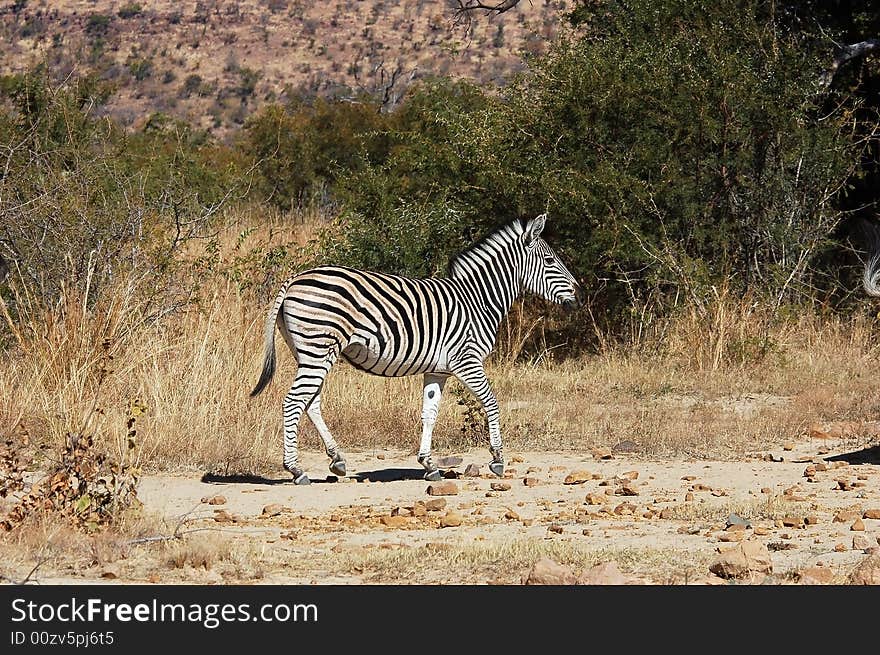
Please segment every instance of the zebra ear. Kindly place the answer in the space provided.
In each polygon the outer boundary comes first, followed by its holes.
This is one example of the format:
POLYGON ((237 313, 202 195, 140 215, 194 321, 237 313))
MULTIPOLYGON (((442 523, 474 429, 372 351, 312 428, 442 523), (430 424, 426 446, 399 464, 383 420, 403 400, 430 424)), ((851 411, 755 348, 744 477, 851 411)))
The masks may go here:
POLYGON ((528 221, 525 230, 525 242, 526 246, 532 246, 540 235, 545 225, 547 216, 546 212, 528 221))

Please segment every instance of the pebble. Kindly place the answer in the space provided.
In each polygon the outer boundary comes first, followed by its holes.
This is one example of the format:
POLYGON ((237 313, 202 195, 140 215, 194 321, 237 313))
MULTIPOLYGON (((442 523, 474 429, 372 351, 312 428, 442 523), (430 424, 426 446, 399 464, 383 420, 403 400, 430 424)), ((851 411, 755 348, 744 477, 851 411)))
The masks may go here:
POLYGON ((384 525, 388 527, 396 528, 400 528, 406 526, 409 522, 405 516, 395 515, 389 515, 380 517, 380 522, 384 525))
POLYGON ((203 497, 200 502, 212 505, 223 505, 227 503, 226 497, 221 495, 217 495, 210 497, 203 497))
POLYGON ((591 493, 586 495, 585 499, 585 503, 589 505, 600 505, 604 504, 605 500, 604 496, 597 494, 591 493))
POLYGON ((865 531, 865 526, 861 518, 858 518, 851 524, 850 529, 852 531, 865 531))
POLYGON ((433 496, 441 496, 458 495, 458 487, 456 483, 451 481, 442 481, 444 482, 431 483, 426 490, 427 494, 433 496))
POLYGON ((872 546, 870 539, 866 535, 858 534, 853 536, 852 549, 855 550, 866 550, 872 546))
POLYGON ((566 485, 573 485, 582 484, 592 479, 592 474, 587 471, 580 470, 574 471, 567 475, 563 482, 566 485))
POLYGON ((782 520, 783 527, 801 527, 804 522, 802 518, 792 517, 784 517, 782 520))
POLYGON ((809 515, 805 517, 804 521, 806 525, 815 525, 819 523, 819 517, 815 515, 809 515))
POLYGON ((489 487, 494 491, 509 491, 511 488, 511 484, 507 482, 492 482, 489 487))
POLYGON ((445 498, 438 498, 434 499, 431 499, 425 502, 425 507, 427 511, 439 511, 443 510, 446 506, 447 502, 445 498))
POLYGON ((633 487, 630 483, 624 483, 615 490, 615 495, 628 496, 638 496, 639 494, 638 490, 633 487))
POLYGON ((834 515, 833 522, 836 523, 844 523, 851 522, 858 518, 859 518, 859 513, 855 511, 847 510, 843 510, 834 515))
POLYGON ((511 509, 507 509, 507 510, 504 515, 504 518, 508 520, 520 520, 520 516, 518 513, 511 509))
POLYGON ((684 497, 685 502, 690 502, 694 500, 694 494, 688 491, 685 495, 685 499, 684 497))
POLYGON ((480 477, 481 473, 480 466, 472 463, 468 464, 464 471, 463 475, 466 477, 480 477))
POLYGON ((442 517, 440 523, 441 527, 459 527, 462 523, 462 517, 454 511, 450 510, 442 517))
POLYGON ((524 485, 528 487, 534 487, 541 483, 537 478, 533 477, 525 477, 523 480, 524 485))
POLYGON ((235 522, 236 519, 230 513, 225 510, 216 510, 213 517, 216 522, 222 523, 231 522, 235 522))
POLYGON ((548 531, 552 533, 559 534, 563 533, 563 526, 559 525, 560 524, 553 523, 548 526, 548 531))
POLYGON ((880 519, 880 509, 869 509, 864 511, 862 518, 869 519, 880 519))

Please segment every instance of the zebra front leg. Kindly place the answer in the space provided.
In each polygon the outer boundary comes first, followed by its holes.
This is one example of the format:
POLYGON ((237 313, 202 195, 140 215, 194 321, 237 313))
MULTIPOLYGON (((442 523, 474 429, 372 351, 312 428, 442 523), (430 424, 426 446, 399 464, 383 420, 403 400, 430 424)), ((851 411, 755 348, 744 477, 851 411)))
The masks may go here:
POLYGON ((461 366, 455 373, 456 377, 468 388, 482 405, 487 416, 488 422, 490 453, 492 457, 489 467, 492 473, 499 477, 503 476, 504 466, 502 440, 500 435, 499 408, 496 398, 490 386, 481 361, 474 361, 461 366))
POLYGON ((321 413, 321 391, 319 390, 309 405, 306 411, 309 418, 315 426, 321 437, 325 447, 327 454, 331 459, 329 467, 331 472, 339 476, 344 477, 347 471, 345 460, 340 450, 324 420, 321 413))
POLYGON ((441 479, 442 475, 439 469, 433 462, 431 456, 431 444, 433 430, 439 410, 439 406, 442 395, 442 391, 449 375, 425 374, 423 386, 422 434, 418 456, 418 462, 427 470, 423 478, 429 481, 437 481, 441 479))

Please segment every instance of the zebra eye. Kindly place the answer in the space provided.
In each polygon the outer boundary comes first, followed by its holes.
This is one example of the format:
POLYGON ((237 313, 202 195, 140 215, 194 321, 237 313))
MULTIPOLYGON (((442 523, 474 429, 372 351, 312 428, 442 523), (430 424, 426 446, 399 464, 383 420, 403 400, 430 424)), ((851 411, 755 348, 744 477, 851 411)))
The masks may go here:
POLYGON ((544 260, 547 265, 553 265, 555 262, 555 258, 550 255, 545 255, 544 260))

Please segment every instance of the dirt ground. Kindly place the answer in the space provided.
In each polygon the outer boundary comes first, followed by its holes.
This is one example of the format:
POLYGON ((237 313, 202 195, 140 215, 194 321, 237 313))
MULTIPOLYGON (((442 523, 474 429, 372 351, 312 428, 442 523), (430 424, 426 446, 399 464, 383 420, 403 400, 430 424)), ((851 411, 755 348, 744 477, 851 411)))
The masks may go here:
POLYGON ((774 574, 750 582, 796 582, 799 570, 825 566, 839 583, 879 540, 880 511, 880 447, 854 449, 842 440, 816 439, 757 454, 745 461, 651 461, 626 452, 561 453, 535 452, 510 453, 504 481, 487 472, 485 450, 448 455, 448 478, 458 490, 454 496, 431 496, 413 455, 388 451, 347 453, 349 473, 345 478, 325 477, 327 463, 323 455, 305 452, 303 462, 314 483, 297 488, 280 472, 276 478, 203 476, 196 473, 143 477, 138 491, 146 512, 162 517, 168 532, 176 529, 185 539, 139 546, 123 559, 48 581, 93 579, 113 582, 343 584, 519 583, 537 557, 546 555, 580 569, 614 559, 622 570, 656 584, 678 584, 711 579, 707 568, 721 549, 735 545, 738 539, 758 540, 770 549, 774 574), (209 539, 200 548, 221 548, 223 553, 200 562, 191 552, 200 539, 209 539), (166 549, 165 566, 144 566, 142 561, 159 548, 166 549), (749 525, 744 529, 726 529, 732 512, 749 525), (482 465, 479 477, 464 475, 468 464, 482 465))

